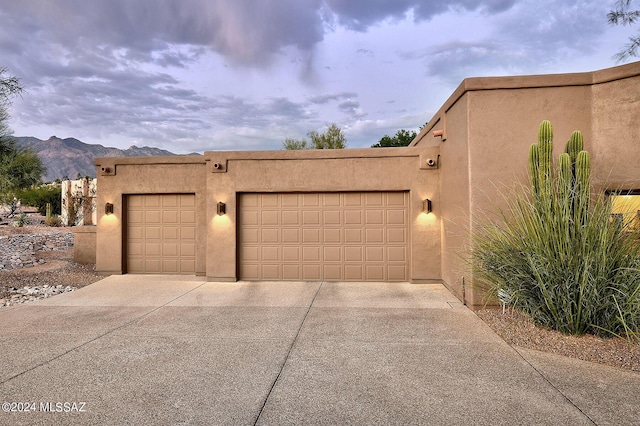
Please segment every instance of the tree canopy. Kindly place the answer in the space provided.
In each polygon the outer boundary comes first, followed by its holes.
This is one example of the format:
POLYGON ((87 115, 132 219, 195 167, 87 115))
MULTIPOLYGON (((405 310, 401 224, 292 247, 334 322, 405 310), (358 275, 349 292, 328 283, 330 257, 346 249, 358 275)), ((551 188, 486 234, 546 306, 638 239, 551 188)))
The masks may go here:
POLYGON ((393 147, 401 147, 408 146, 413 140, 417 135, 417 131, 409 130, 402 129, 397 131, 395 135, 392 137, 385 135, 381 138, 379 142, 371 146, 372 148, 393 147))
POLYGON ((13 76, 6 76, 7 68, 0 68, 0 195, 6 196, 10 192, 37 184, 46 170, 37 154, 31 150, 20 148, 11 136, 12 133, 7 123, 9 116, 8 111, 12 97, 21 93, 22 89, 18 79, 13 76))
POLYGON ((314 130, 308 132, 307 136, 310 140, 310 142, 303 138, 301 139, 287 138, 283 144, 283 148, 287 150, 320 149, 342 149, 346 148, 346 139, 340 127, 334 123, 330 123, 324 133, 320 133, 314 130))
MULTIPOLYGON (((631 0, 616 0, 615 9, 610 11, 607 15, 609 24, 616 25, 630 26, 635 24, 640 18, 640 10, 631 10, 631 0)), ((615 55, 616 59, 620 62, 628 61, 632 57, 638 57, 638 49, 640 49, 640 32, 637 32, 636 35, 629 37, 629 43, 626 44, 622 50, 615 55)))

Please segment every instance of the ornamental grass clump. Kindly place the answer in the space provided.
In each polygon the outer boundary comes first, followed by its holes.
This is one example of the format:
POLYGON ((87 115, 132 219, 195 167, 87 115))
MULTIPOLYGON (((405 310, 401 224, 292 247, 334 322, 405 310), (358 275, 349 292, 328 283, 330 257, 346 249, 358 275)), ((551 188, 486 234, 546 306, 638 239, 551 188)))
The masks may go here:
POLYGON ((627 222, 612 220, 610 199, 604 195, 591 195, 590 190, 590 161, 588 152, 584 151, 582 133, 575 131, 567 143, 566 152, 560 155, 555 168, 552 157, 553 130, 550 122, 544 120, 540 126, 538 142, 529 149, 529 166, 530 188, 523 187, 512 199, 506 199, 507 207, 499 210, 500 221, 485 221, 479 224, 473 234, 472 262, 477 276, 489 284, 489 295, 527 314, 538 324, 569 334, 615 335, 640 341, 640 241, 627 222))

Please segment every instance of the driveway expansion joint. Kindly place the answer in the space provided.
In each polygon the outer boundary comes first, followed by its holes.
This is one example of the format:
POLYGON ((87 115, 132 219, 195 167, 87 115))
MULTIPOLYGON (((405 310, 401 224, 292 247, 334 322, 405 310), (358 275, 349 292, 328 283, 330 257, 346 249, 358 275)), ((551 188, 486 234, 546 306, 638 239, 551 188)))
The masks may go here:
POLYGON ((319 292, 325 282, 321 282, 317 289, 312 300, 307 309, 293 340, 281 365, 277 375, 272 384, 256 417, 254 424, 256 426, 273 391, 281 375, 293 349, 298 339, 300 333, 308 316, 310 311, 313 306, 319 292))

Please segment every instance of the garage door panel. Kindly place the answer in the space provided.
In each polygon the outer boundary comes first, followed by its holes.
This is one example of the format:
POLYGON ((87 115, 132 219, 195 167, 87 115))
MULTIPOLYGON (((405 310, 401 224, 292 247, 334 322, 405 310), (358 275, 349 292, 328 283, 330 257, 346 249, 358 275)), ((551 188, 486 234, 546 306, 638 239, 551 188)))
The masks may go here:
POLYGON ((162 268, 163 272, 176 274, 180 272, 179 267, 179 263, 177 259, 163 259, 162 262, 162 268))
POLYGON ((182 242, 180 245, 180 250, 179 255, 182 257, 186 257, 190 259, 193 258, 193 260, 195 260, 196 250, 196 244, 194 243, 182 242))
POLYGON ((180 228, 180 238, 184 240, 188 240, 195 241, 196 239, 196 230, 195 226, 189 226, 181 225, 180 228))
POLYGON ((364 280, 369 281, 385 281, 384 270, 385 267, 382 265, 366 265, 365 268, 366 274, 364 280))
POLYGON ((332 280, 334 281, 341 280, 343 275, 342 270, 342 264, 323 264, 323 279, 328 280, 332 280))
POLYGON ((302 261, 305 262, 319 262, 321 261, 321 257, 320 255, 321 251, 320 247, 316 246, 306 247, 302 246, 302 261))
POLYGON ((365 205, 368 207, 382 207, 384 204, 384 199, 385 193, 375 192, 364 193, 365 201, 365 205))
POLYGON ((403 265, 394 266, 390 264, 387 268, 387 281, 407 281, 408 277, 406 271, 406 267, 403 265))
POLYGON ((195 224, 195 211, 186 211, 182 210, 181 212, 180 210, 180 223, 183 224, 195 224))
POLYGON ((144 227, 131 225, 129 228, 129 236, 136 239, 140 239, 144 237, 143 228, 144 227))
MULTIPOLYGON (((260 259, 259 252, 259 247, 248 247, 244 246, 246 247, 241 247, 240 252, 240 257, 246 261, 254 262, 259 260, 260 259)), ((297 258, 296 261, 298 260, 297 258)))
POLYGON ((261 217, 261 225, 266 226, 276 226, 280 225, 278 211, 263 211, 261 217))
POLYGON ((282 194, 281 197, 281 206, 284 208, 291 207, 295 207, 296 209, 299 205, 299 198, 297 194, 282 194))
POLYGON ((407 239, 406 238, 406 228, 387 228, 387 243, 395 243, 406 244, 407 239))
POLYGON ((257 211, 250 211, 246 210, 240 212, 240 216, 239 218, 242 223, 247 226, 255 226, 259 225, 259 212, 257 211))
POLYGON ((157 242, 146 242, 144 245, 145 255, 148 256, 160 256, 161 254, 161 244, 157 242))
POLYGON ((344 224, 347 225, 361 225, 363 224, 362 217, 362 211, 360 210, 348 210, 344 212, 344 224))
POLYGON ((392 225, 404 225, 405 223, 405 211, 403 210, 388 210, 387 213, 387 224, 392 225))
POLYGON ((280 261, 280 248, 277 246, 263 246, 261 250, 261 260, 264 261, 280 261))
POLYGON ((283 273, 282 280, 302 280, 301 271, 301 266, 298 264, 282 264, 282 275, 283 273))
POLYGON ((179 263, 180 267, 179 273, 192 273, 192 271, 195 271, 195 259, 180 259, 179 263))
POLYGON ((342 253, 342 247, 326 246, 323 249, 323 262, 342 262, 343 258, 342 253))
POLYGON ((179 206, 179 200, 177 196, 176 195, 168 194, 170 195, 165 195, 161 197, 161 205, 164 207, 173 207, 174 209, 179 206))
POLYGON ((177 257, 179 254, 179 249, 178 244, 174 243, 163 243, 162 246, 162 255, 165 256, 173 256, 177 257))
POLYGON ((345 243, 350 244, 357 244, 359 245, 363 243, 363 230, 358 228, 359 229, 346 229, 344 230, 345 238, 345 243))
POLYGON ((405 280, 408 275, 407 236, 408 192, 380 193, 339 193, 240 194, 238 198, 238 231, 239 235, 238 262, 239 277, 243 279, 306 280, 339 280, 398 281, 405 280))
POLYGON ((362 194, 358 193, 346 193, 344 196, 344 206, 351 207, 362 207, 362 194))
POLYGON ((340 244, 343 242, 342 239, 342 234, 341 229, 324 229, 323 232, 324 236, 323 241, 326 244, 340 244))
POLYGON ((321 265, 312 265, 302 264, 302 280, 312 281, 321 280, 322 278, 321 269, 321 265))
POLYGON ((406 248, 404 247, 387 247, 387 261, 392 262, 406 262, 407 259, 406 254, 406 248))
POLYGON ((147 240, 161 240, 162 238, 162 228, 154 225, 155 226, 146 226, 145 229, 144 234, 144 238, 147 240))
POLYGON ((320 225, 320 213, 321 212, 312 210, 308 211, 306 211, 306 210, 302 212, 302 216, 303 220, 302 221, 303 225, 320 225))
POLYGON ((285 226, 298 226, 300 223, 300 216, 298 211, 283 211, 282 214, 282 225, 285 226))
POLYGON ((144 196, 144 204, 145 208, 160 207, 162 206, 161 196, 157 195, 148 195, 144 196))
POLYGON ((300 235, 301 234, 300 229, 283 229, 282 232, 282 240, 283 244, 298 244, 301 242, 300 235))
POLYGON ((365 237, 366 235, 365 242, 368 244, 382 244, 384 241, 384 229, 382 228, 375 228, 373 229, 366 229, 365 232, 365 237))
POLYGON ((162 270, 162 266, 161 259, 159 258, 145 258, 144 261, 144 267, 145 271, 157 271, 162 270))
POLYGON ((384 212, 381 210, 367 210, 365 213, 365 218, 366 222, 364 222, 368 225, 382 225, 384 222, 384 212))
POLYGON ((331 210, 327 211, 323 211, 323 225, 339 225, 341 222, 341 215, 339 210, 331 210))
POLYGON ((161 223, 162 219, 161 211, 159 210, 146 210, 144 216, 144 220, 146 224, 152 223, 157 224, 161 223))
POLYGON ((303 229, 302 232, 303 237, 302 242, 307 244, 311 243, 312 244, 316 244, 320 243, 320 229, 303 229))
POLYGON ((279 199, 278 194, 262 194, 261 201, 261 205, 263 208, 268 207, 279 207, 279 203, 278 201, 279 199))
POLYGON ((310 194, 302 194, 302 206, 305 207, 319 207, 320 205, 320 194, 312 193, 308 193, 310 194))
POLYGON ((264 243, 279 243, 280 241, 279 234, 280 236, 280 230, 276 228, 273 228, 269 229, 262 229, 261 236, 262 237, 261 242, 264 243))
POLYGON ((344 248, 345 257, 345 261, 350 262, 362 262, 364 259, 363 252, 364 248, 362 247, 350 247, 348 246, 344 248))
POLYGON ((282 248, 282 252, 283 262, 299 262, 301 259, 301 248, 297 247, 283 246, 282 248))
POLYGON ((260 279, 271 280, 279 280, 281 275, 280 272, 280 265, 262 265, 261 277, 263 277, 260 279))
POLYGON ((256 228, 254 229, 248 229, 248 228, 243 230, 241 234, 240 242, 246 244, 256 244, 260 243, 260 230, 256 228))
POLYGON ((353 281, 356 280, 363 280, 364 276, 363 272, 363 268, 362 264, 354 265, 345 264, 344 268, 344 272, 345 280, 353 281))
POLYGON ((365 252, 365 260, 368 262, 383 262, 384 258, 384 248, 382 247, 366 247, 365 252))
POLYGON ((195 194, 152 194, 150 195, 129 195, 126 199, 126 267, 128 273, 195 273, 196 234, 195 229, 195 194))

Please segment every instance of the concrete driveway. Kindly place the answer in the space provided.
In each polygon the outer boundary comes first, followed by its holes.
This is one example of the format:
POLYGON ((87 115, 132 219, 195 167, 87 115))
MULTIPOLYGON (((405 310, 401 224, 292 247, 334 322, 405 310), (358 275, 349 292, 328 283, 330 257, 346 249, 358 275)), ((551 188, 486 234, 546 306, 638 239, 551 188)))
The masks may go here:
POLYGON ((640 374, 528 350, 513 350, 441 285, 362 283, 320 283, 272 282, 209 283, 198 277, 132 276, 113 276, 79 290, 34 303, 0 310, 0 355, 4 365, 0 370, 0 424, 182 424, 186 425, 319 424, 636 424, 640 415, 640 374))

